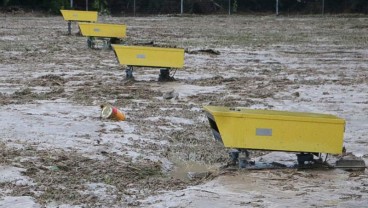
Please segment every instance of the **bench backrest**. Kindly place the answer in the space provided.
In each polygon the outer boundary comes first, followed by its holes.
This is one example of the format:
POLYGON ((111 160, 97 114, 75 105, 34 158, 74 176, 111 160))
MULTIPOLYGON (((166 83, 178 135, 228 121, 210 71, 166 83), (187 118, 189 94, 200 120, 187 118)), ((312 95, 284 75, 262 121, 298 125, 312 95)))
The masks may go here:
POLYGON ((81 22, 79 21, 86 22, 97 22, 98 14, 98 12, 96 11, 88 11, 70 10, 60 10, 65 21, 76 21, 81 22))
POLYGON ((92 37, 98 37, 117 38, 125 38, 126 36, 126 25, 120 24, 111 24, 91 23, 86 23, 80 22, 79 25, 80 30, 83 36, 92 37))
POLYGON ((182 68, 184 64, 184 49, 178 48, 170 48, 150 47, 134 46, 112 45, 118 60, 120 64, 124 65, 133 66, 144 66, 153 67, 174 68, 182 68))

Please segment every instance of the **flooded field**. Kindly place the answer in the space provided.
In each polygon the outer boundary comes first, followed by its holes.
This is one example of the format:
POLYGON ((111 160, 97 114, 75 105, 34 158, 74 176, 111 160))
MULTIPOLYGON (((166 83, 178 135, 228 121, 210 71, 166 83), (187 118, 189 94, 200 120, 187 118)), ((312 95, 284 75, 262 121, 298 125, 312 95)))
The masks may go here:
MULTIPOLYGON (((227 163, 229 154, 222 144, 214 141, 203 109, 203 105, 240 106, 255 109, 270 109, 333 114, 347 120, 343 144, 348 151, 363 158, 368 165, 368 16, 309 16, 287 17, 263 16, 205 16, 99 17, 99 22, 127 24, 127 46, 149 43, 165 47, 185 48, 185 67, 176 71, 174 82, 158 82, 159 68, 134 68, 134 80, 125 80, 125 67, 119 64, 112 49, 93 50, 87 47, 87 39, 78 35, 77 24, 72 25, 72 35, 67 35, 67 24, 61 16, 46 16, 38 14, 14 15, 2 12, 0 19, 0 143, 2 154, 0 168, 0 207, 264 207, 364 207, 368 202, 368 171, 352 172, 340 170, 296 170, 220 171, 219 167, 227 163), (107 103, 117 107, 127 116, 127 121, 119 122, 100 119, 100 105, 107 103), (188 179, 187 172, 210 172, 202 177, 188 179), (174 93, 173 98, 167 100, 166 93, 174 93)), ((253 157, 284 162, 296 162, 295 154, 278 152, 253 152, 253 157)))

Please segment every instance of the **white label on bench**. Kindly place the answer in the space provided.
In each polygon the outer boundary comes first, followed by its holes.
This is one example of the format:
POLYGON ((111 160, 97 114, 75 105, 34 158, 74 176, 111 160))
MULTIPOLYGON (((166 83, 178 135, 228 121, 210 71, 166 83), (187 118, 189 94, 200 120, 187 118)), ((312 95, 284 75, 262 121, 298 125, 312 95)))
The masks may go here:
POLYGON ((146 59, 145 54, 138 54, 136 57, 136 58, 141 59, 145 59, 145 57, 146 59))
POLYGON ((95 33, 96 32, 100 32, 100 29, 98 28, 94 28, 95 33))
POLYGON ((256 135, 259 136, 272 136, 272 129, 264 128, 257 128, 256 131, 256 135))

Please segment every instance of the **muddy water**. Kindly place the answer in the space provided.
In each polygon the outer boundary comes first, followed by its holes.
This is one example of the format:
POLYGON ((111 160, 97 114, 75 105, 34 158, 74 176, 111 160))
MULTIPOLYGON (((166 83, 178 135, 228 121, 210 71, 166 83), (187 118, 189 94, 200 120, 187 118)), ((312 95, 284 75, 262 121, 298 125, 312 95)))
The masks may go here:
POLYGON ((175 167, 173 171, 171 173, 170 171, 170 176, 176 179, 187 181, 191 179, 187 176, 189 172, 200 173, 212 172, 216 170, 216 167, 199 163, 194 161, 182 162, 178 162, 178 161, 174 163, 175 167))
POLYGON ((344 202, 348 199, 355 198, 353 197, 360 198, 366 195, 365 191, 361 191, 361 184, 358 179, 360 177, 365 179, 365 175, 359 175, 358 178, 352 178, 346 175, 344 171, 340 170, 322 171, 304 171, 286 170, 272 171, 267 170, 261 171, 249 172, 245 171, 233 176, 220 177, 218 181, 224 189, 232 193, 247 193, 251 195, 253 199, 259 198, 258 202, 262 202, 260 204, 266 205, 270 203, 274 204, 289 202, 291 206, 293 204, 297 205, 303 202, 322 204, 327 206, 332 205, 336 205, 344 202), (350 187, 347 190, 348 183, 350 187))

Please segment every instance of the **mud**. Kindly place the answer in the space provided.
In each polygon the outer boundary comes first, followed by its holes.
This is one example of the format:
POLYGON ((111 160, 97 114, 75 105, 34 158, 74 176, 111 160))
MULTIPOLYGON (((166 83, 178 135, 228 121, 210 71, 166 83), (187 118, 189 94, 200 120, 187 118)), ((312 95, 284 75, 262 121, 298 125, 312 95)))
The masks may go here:
MULTIPOLYGON (((350 151, 368 161, 367 122, 368 47, 366 17, 328 17, 218 16, 190 16, 118 17, 101 16, 99 22, 124 23, 128 25, 126 44, 182 48, 186 49, 184 69, 177 70, 174 82, 157 82, 159 69, 138 67, 134 69, 134 80, 125 80, 125 66, 120 66, 112 50, 93 50, 88 48, 86 38, 76 35, 67 36, 67 25, 60 16, 51 16, 22 13, 10 15, 0 13, 0 67, 1 165, 5 169, 19 172, 18 178, 0 181, 0 195, 4 203, 15 200, 25 199, 24 203, 50 207, 56 206, 117 207, 125 206, 158 207, 222 207, 230 205, 234 207, 282 207, 361 206, 368 203, 367 182, 367 172, 353 173, 342 171, 308 171, 284 170, 223 172, 218 168, 228 162, 227 150, 219 143, 213 141, 207 120, 202 110, 203 105, 243 106, 253 108, 300 111, 335 114, 347 120, 344 146, 350 151), (127 122, 116 122, 100 119, 100 106, 105 102, 117 107, 127 115, 127 122), (192 172, 211 172, 206 177, 189 180, 186 175, 192 172), (169 91, 176 94, 170 99, 163 98, 169 91)), ((268 151, 256 151, 251 153, 255 159, 272 155, 268 151)), ((292 154, 286 162, 292 162, 296 159, 292 154)), ((276 162, 285 162, 272 154, 276 162)), ((77 26, 73 24, 73 34, 77 33, 77 26)))

